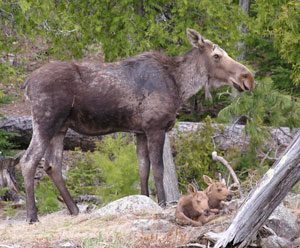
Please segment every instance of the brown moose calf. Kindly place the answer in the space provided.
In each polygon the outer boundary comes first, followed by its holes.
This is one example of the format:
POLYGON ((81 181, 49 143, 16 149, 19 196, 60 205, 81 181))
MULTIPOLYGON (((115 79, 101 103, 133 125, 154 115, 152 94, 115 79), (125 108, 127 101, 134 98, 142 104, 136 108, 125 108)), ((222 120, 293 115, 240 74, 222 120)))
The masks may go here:
POLYGON ((213 214, 209 215, 209 211, 208 198, 204 192, 202 191, 197 191, 195 187, 191 184, 189 184, 188 187, 189 194, 181 196, 178 203, 175 213, 175 217, 177 218, 185 221, 196 226, 201 226, 206 223, 214 219, 215 215, 213 214))
POLYGON ((222 201, 227 200, 231 201, 232 196, 230 193, 229 189, 227 188, 225 180, 223 179, 219 182, 215 182, 209 177, 203 174, 203 178, 205 182, 208 186, 204 191, 204 192, 208 198, 208 203, 210 210, 210 212, 215 213, 219 213, 221 209, 222 210, 225 210, 226 206, 225 205, 222 201))

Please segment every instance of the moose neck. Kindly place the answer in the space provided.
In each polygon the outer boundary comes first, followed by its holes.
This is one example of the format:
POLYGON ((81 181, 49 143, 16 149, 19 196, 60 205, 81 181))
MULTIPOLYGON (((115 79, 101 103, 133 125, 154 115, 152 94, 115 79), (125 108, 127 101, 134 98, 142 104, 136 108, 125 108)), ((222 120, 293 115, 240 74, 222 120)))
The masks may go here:
POLYGON ((178 61, 178 66, 175 75, 175 79, 179 89, 179 93, 181 98, 183 102, 190 98, 190 97, 194 95, 203 87, 204 87, 208 80, 207 72, 204 65, 204 61, 205 60, 201 59, 201 54, 198 48, 194 48, 183 55, 176 58, 178 61))

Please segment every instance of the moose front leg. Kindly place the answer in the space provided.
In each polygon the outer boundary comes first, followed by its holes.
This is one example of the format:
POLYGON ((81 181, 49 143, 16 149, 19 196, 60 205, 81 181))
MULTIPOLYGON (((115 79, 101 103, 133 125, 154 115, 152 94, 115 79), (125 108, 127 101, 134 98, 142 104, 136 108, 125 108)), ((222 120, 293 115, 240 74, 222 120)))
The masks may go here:
POLYGON ((137 153, 139 165, 140 180, 141 190, 141 194, 144 195, 149 196, 148 182, 150 171, 150 163, 148 151, 147 142, 147 138, 145 134, 136 134, 137 144, 137 153))
POLYGON ((152 131, 154 130, 146 132, 149 155, 150 160, 153 172, 156 190, 157 190, 158 200, 159 205, 164 206, 165 206, 166 202, 165 191, 164 192, 163 181, 163 174, 164 170, 163 159, 163 150, 165 138, 165 132, 164 130, 156 131, 152 131))

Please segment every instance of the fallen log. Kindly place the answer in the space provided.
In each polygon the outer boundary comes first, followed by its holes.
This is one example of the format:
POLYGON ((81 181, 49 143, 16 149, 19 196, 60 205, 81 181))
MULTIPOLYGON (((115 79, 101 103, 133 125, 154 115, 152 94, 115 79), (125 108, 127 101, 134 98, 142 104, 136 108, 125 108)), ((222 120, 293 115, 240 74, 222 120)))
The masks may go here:
MULTIPOLYGON (((235 146, 244 151, 247 149, 249 141, 249 137, 246 137, 243 132, 244 126, 242 125, 229 125, 213 124, 217 131, 214 137, 214 141, 218 146, 219 149, 225 151, 230 147, 235 146)), ((26 149, 30 142, 32 134, 32 125, 31 116, 11 116, 4 118, 0 118, 0 129, 9 132, 13 132, 19 134, 19 137, 14 137, 11 141, 18 145, 20 149, 26 149)), ((69 129, 64 141, 64 146, 66 150, 73 150, 77 147, 80 147, 83 151, 92 150, 95 148, 95 140, 99 140, 103 136, 96 136, 92 137, 79 134, 74 131, 69 129)), ((277 129, 271 129, 272 140, 270 141, 268 146, 272 146, 277 153, 277 157, 281 154, 291 141, 293 135, 288 128, 284 127, 277 129)), ((180 122, 169 132, 169 136, 173 136, 184 132, 194 132, 199 131, 200 133, 205 124, 201 123, 185 122, 180 122)), ((261 154, 262 158, 263 158, 265 154, 261 154)))
POLYGON ((231 224, 225 232, 219 233, 210 232, 206 234, 206 238, 216 242, 214 248, 225 247, 245 247, 250 241, 271 214, 291 189, 300 179, 300 130, 299 130, 290 144, 282 155, 267 172, 257 185, 246 198, 234 217, 231 224))

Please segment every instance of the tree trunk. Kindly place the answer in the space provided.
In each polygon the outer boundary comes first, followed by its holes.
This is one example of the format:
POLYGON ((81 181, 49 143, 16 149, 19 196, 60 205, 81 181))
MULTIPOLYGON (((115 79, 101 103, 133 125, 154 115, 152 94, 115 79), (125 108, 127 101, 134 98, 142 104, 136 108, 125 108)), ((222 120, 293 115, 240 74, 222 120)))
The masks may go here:
POLYGON ((257 185, 250 193, 241 206, 233 219, 232 223, 226 231, 222 233, 207 233, 206 236, 210 239, 217 240, 215 248, 238 245, 237 247, 245 247, 250 242, 252 237, 256 234, 259 229, 269 217, 273 211, 280 203, 290 190, 300 179, 300 129, 291 143, 282 155, 267 172, 257 185))
POLYGON ((166 198, 167 203, 176 202, 179 198, 180 195, 178 185, 178 181, 173 158, 168 134, 166 134, 164 148, 163 154, 164 170, 164 176, 163 181, 166 198))
MULTIPOLYGON (((250 0, 239 0, 239 6, 245 14, 249 16, 250 10, 250 0)), ((237 58, 237 60, 244 60, 246 55, 245 48, 245 43, 243 42, 238 42, 237 46, 239 50, 243 50, 243 51, 237 58)), ((240 25, 238 29, 239 29, 239 32, 243 33, 247 33, 246 28, 241 25, 240 25)))
POLYGON ((2 200, 9 201, 16 201, 23 197, 18 194, 19 190, 19 186, 16 179, 15 167, 19 162, 21 157, 23 156, 24 152, 20 152, 20 153, 13 157, 2 157, 0 153, 0 191, 6 188, 9 189, 4 192, 0 195, 0 199, 2 200))

